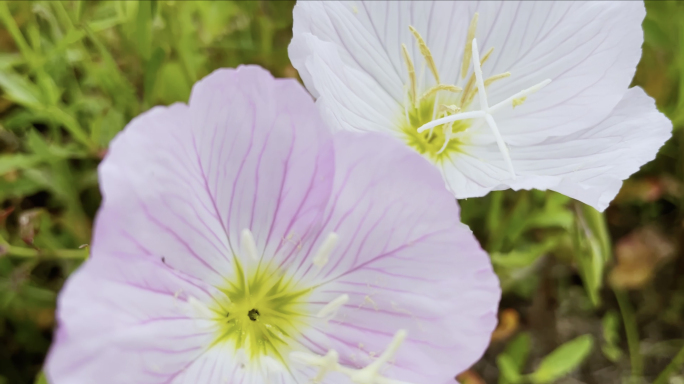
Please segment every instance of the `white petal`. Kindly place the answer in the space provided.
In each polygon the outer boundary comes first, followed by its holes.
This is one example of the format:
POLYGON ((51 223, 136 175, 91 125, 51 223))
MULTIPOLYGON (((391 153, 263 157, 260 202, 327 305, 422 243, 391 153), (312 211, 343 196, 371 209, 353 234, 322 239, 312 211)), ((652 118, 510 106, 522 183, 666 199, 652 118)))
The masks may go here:
POLYGON ((567 137, 560 137, 547 143, 520 149, 517 154, 516 164, 520 164, 521 169, 528 173, 561 177, 559 184, 550 188, 593 206, 602 212, 619 191, 623 181, 638 170, 644 164, 654 159, 659 149, 671 136, 672 124, 669 119, 657 110, 653 99, 640 88, 636 87, 629 90, 610 115, 595 126, 567 137))
POLYGON ((459 188, 466 195, 481 196, 492 190, 511 188, 516 189, 552 189, 591 205, 601 211, 605 209, 620 189, 622 182, 646 163, 654 158, 658 150, 671 135, 672 123, 656 109, 654 101, 640 88, 636 87, 629 90, 610 115, 594 126, 566 136, 550 138, 543 142, 524 146, 510 146, 511 156, 518 172, 517 180, 506 179, 505 165, 495 144, 482 141, 468 148, 468 153, 455 156, 452 165, 443 167, 443 173, 448 184, 453 188, 459 188))
POLYGON ((308 49, 318 54, 306 56, 300 67, 310 69, 301 73, 310 90, 320 89, 316 103, 323 116, 332 127, 337 130, 387 131, 393 132, 403 107, 394 97, 402 97, 401 93, 394 95, 387 92, 367 73, 356 68, 344 65, 340 56, 339 50, 333 45, 307 33, 295 36, 290 46, 290 52, 308 49), (311 84, 319 84, 318 88, 314 88, 311 84), (360 94, 373 97, 360 97, 360 94))
POLYGON ((478 7, 480 14, 478 37, 482 49, 494 46, 495 52, 485 67, 487 75, 510 71, 512 77, 493 84, 488 91, 491 105, 521 90, 547 79, 554 81, 538 93, 530 96, 526 102, 513 110, 512 106, 497 116, 497 122, 509 145, 529 144, 541 141, 547 137, 565 135, 593 125, 604 119, 621 99, 631 81, 640 58, 643 39, 641 23, 646 14, 642 2, 483 2, 478 7))

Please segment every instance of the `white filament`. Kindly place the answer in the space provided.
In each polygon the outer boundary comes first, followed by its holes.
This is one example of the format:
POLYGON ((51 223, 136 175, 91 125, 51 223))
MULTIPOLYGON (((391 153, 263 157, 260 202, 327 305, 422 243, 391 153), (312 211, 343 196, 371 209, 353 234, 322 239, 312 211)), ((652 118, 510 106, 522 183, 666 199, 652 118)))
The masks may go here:
POLYGON ((253 235, 249 229, 246 228, 242 230, 241 234, 243 251, 254 261, 259 261, 258 253, 255 241, 253 235))
POLYGON ((340 367, 338 363, 339 354, 334 350, 330 350, 325 356, 321 356, 310 353, 294 351, 290 354, 290 358, 294 361, 302 364, 320 367, 320 369, 317 375, 313 380, 314 383, 320 383, 326 374, 330 372, 339 371, 340 367))
POLYGON ((383 364, 387 363, 393 357, 407 336, 407 331, 402 329, 395 333, 393 339, 385 351, 377 359, 367 366, 351 375, 352 381, 359 384, 375 384, 383 381, 377 380, 380 378, 379 371, 383 364))
POLYGON ((335 232, 331 232, 323 242, 313 258, 313 264, 320 268, 326 265, 329 259, 331 253, 337 243, 339 237, 335 232))
POLYGON ((346 293, 338 297, 327 304, 318 312, 317 317, 319 318, 323 318, 337 311, 338 309, 349 301, 349 297, 346 293))
POLYGON ((393 339, 385 351, 374 361, 364 368, 360 369, 355 369, 343 366, 338 363, 339 354, 335 350, 331 350, 324 356, 306 352, 292 352, 289 357, 295 362, 320 368, 318 375, 314 378, 313 382, 318 383, 330 372, 339 372, 349 376, 352 382, 359 384, 412 384, 407 382, 382 377, 379 372, 383 365, 391 360, 408 334, 403 329, 396 332, 393 339))

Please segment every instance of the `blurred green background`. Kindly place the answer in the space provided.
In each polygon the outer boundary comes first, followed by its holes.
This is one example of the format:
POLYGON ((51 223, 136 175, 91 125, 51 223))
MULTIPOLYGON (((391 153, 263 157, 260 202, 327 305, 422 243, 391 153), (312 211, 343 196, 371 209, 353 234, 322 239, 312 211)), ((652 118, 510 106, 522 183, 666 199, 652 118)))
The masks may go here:
MULTIPOLYGON (((291 35, 293 2, 105 1, 37 1, 33 2, 0 2, 0 305, 0 384, 47 383, 39 373, 55 327, 54 310, 58 290, 87 254, 92 222, 100 201, 96 168, 110 141, 132 118, 153 106, 187 100, 193 83, 217 68, 249 63, 261 64, 278 77, 297 77, 286 55, 291 35)), ((661 150, 657 158, 631 177, 604 215, 559 194, 535 191, 492 193, 486 197, 461 201, 464 221, 469 224, 491 257, 504 289, 499 324, 486 355, 459 379, 465 384, 498 383, 635 383, 684 384, 684 274, 684 16, 684 2, 647 2, 643 55, 634 82, 657 100, 658 108, 674 121, 673 137, 661 150)))

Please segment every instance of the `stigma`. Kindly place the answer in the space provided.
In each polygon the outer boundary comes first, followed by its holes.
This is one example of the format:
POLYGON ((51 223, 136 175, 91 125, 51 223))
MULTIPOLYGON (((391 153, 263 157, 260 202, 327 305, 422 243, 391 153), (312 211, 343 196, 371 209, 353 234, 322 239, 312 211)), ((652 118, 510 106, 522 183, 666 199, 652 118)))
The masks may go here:
POLYGON ((471 126, 473 119, 483 119, 495 140, 511 178, 516 179, 516 174, 507 145, 494 118, 494 113, 506 107, 514 108, 524 103, 530 95, 538 91, 550 83, 550 79, 545 80, 529 88, 525 89, 490 107, 485 88, 512 75, 508 71, 484 78, 482 66, 493 53, 492 47, 480 58, 476 36, 477 24, 479 16, 476 12, 469 26, 461 65, 456 85, 442 83, 431 52, 423 38, 414 27, 408 26, 424 59, 423 69, 426 66, 434 79, 434 85, 419 84, 419 80, 424 79, 422 75, 416 76, 416 66, 412 60, 406 45, 402 43, 402 51, 408 74, 405 98, 404 116, 409 129, 401 128, 407 136, 408 144, 437 162, 459 148, 459 140, 471 126), (479 103, 479 109, 470 108, 476 97, 479 103), (428 107, 432 111, 430 116, 424 112, 428 107), (472 65, 472 74, 468 77, 470 65, 472 65), (427 90, 421 93, 422 88, 427 90))

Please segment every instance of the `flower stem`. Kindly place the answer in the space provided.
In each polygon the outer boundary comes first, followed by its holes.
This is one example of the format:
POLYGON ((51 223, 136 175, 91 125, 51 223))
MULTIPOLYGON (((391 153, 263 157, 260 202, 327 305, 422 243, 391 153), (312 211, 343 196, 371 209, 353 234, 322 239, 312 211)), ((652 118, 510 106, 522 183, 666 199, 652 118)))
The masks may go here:
POLYGON ((32 248, 16 246, 10 244, 4 239, 0 237, 0 257, 5 255, 14 257, 25 258, 59 259, 71 259, 82 260, 88 258, 88 248, 78 249, 41 250, 32 248))

